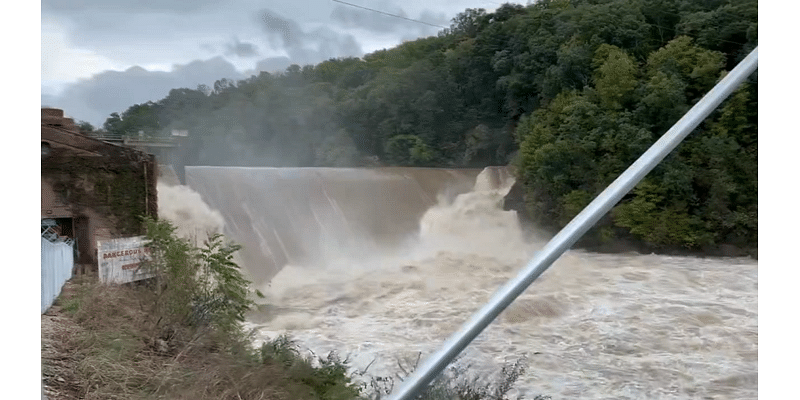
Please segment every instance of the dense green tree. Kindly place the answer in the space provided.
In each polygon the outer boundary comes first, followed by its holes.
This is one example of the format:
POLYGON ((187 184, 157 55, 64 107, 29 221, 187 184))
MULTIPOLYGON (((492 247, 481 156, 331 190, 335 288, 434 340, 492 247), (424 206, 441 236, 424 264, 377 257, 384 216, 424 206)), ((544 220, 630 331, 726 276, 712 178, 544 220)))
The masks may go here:
POLYGON ((686 35, 697 38, 697 45, 710 50, 719 51, 727 56, 726 68, 731 69, 754 48, 757 37, 758 5, 757 0, 728 0, 719 6, 704 12, 699 12, 688 14, 676 25, 676 33, 686 35))
POLYGON ((687 84, 686 91, 692 100, 697 99, 706 93, 716 82, 721 77, 720 73, 724 65, 724 54, 704 49, 692 43, 692 39, 686 36, 680 36, 670 42, 665 46, 654 52, 648 57, 647 66, 648 75, 652 75, 657 72, 662 72, 680 77, 687 84))
POLYGON ((429 164, 435 157, 434 152, 419 136, 405 134, 407 135, 398 135, 391 138, 386 142, 386 157, 392 164, 404 166, 421 165, 429 164))
POLYGON ((130 107, 125 111, 121 115, 117 113, 112 113, 110 117, 105 122, 103 127, 109 134, 118 136, 135 135, 142 134, 148 136, 154 135, 161 130, 161 123, 159 120, 160 107, 156 103, 150 102, 139 104, 130 107))
POLYGON ((95 131, 96 129, 92 124, 86 121, 77 121, 77 126, 80 132, 83 133, 91 133, 95 131))
POLYGON ((601 103, 605 108, 616 110, 626 108, 632 99, 634 89, 638 86, 637 77, 639 68, 635 60, 616 46, 602 44, 595 53, 594 62, 595 67, 594 86, 601 103))

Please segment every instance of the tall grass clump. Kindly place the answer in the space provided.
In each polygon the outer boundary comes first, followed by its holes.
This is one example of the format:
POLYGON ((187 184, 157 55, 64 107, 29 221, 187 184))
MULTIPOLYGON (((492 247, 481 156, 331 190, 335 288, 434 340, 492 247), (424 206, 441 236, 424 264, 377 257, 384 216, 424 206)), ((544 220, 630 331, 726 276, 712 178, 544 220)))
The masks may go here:
MULTIPOLYGON (((462 363, 458 358, 417 396, 414 400, 510 400, 514 386, 520 378, 524 375, 528 365, 528 359, 524 354, 512 362, 506 362, 498 372, 490 375, 476 374, 471 365, 462 363)), ((421 352, 414 362, 398 360, 397 364, 400 371, 393 377, 370 377, 368 382, 362 383, 362 389, 367 399, 372 400, 384 400, 407 378, 416 370, 421 356, 421 352)), ((537 395, 531 400, 551 400, 551 396, 537 395)), ((517 396, 512 399, 523 400, 522 396, 517 396)))

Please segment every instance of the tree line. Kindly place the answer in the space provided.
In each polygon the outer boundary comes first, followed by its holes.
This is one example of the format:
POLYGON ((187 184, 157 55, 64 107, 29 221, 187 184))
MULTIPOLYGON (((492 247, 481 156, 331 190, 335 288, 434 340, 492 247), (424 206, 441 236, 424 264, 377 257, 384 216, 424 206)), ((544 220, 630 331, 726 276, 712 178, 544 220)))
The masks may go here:
MULTIPOLYGON (((221 79, 212 86, 175 89, 160 101, 134 105, 109 117, 103 127, 107 134, 124 135, 141 131, 154 136, 168 135, 173 128, 191 132, 179 165, 366 166, 477 167, 514 164, 525 190, 527 207, 541 227, 560 229, 660 136, 757 45, 757 0, 542 0, 527 6, 504 4, 492 13, 481 9, 466 9, 435 37, 422 38, 362 56, 332 59, 313 65, 292 65, 281 73, 266 73, 239 81, 221 79)), ((753 75, 588 234, 597 243, 630 237, 654 248, 698 249, 727 244, 744 248, 757 247, 757 73, 753 75)))

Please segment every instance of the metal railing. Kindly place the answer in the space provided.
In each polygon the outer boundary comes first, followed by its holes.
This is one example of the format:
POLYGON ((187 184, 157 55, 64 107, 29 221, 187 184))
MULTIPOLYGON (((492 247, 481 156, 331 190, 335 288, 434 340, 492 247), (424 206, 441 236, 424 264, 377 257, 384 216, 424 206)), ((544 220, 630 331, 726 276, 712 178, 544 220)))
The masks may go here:
POLYGON ((403 383, 399 390, 391 395, 390 400, 409 400, 414 398, 462 351, 505 309, 587 231, 684 139, 750 75, 758 68, 758 46, 753 51, 730 72, 638 159, 586 207, 566 226, 538 253, 534 257, 520 273, 497 291, 483 308, 476 313, 410 376, 403 383))
POLYGON ((116 143, 131 146, 171 147, 177 146, 177 140, 173 137, 157 137, 149 136, 127 135, 90 135, 92 138, 107 142, 116 143))
POLYGON ((43 219, 41 223, 41 237, 53 243, 64 243, 70 246, 70 247, 74 247, 74 239, 64 236, 59 235, 55 228, 57 224, 55 220, 49 219, 43 219))

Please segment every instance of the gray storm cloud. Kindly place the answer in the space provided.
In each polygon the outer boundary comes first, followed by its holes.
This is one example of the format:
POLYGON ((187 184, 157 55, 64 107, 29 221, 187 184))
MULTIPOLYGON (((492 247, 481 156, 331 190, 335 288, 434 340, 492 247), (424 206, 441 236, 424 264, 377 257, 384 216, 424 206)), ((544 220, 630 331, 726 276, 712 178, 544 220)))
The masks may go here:
POLYGON ((196 0, 192 1, 176 0, 163 0, 148 2, 143 2, 140 0, 116 0, 112 1, 104 0, 83 0, 79 1, 71 0, 42 0, 41 4, 43 10, 50 10, 62 12, 66 12, 92 10, 107 10, 145 13, 154 11, 161 12, 172 12, 181 13, 195 11, 199 10, 208 5, 214 5, 218 1, 210 0, 196 0))
POLYGON ((42 96, 43 105, 61 108, 69 115, 80 120, 85 120, 97 126, 101 125, 111 113, 124 111, 131 106, 149 101, 157 101, 167 96, 170 90, 176 88, 195 88, 200 84, 212 85, 215 81, 223 78, 240 79, 245 77, 230 63, 221 57, 216 57, 205 61, 194 61, 185 65, 175 66, 172 71, 149 71, 139 67, 132 67, 124 71, 106 71, 75 83, 58 96, 42 96))
POLYGON ((212 53, 216 53, 217 51, 216 47, 210 43, 206 42, 199 44, 199 48, 205 51, 212 53))
POLYGON ((378 33, 408 33, 412 32, 418 35, 431 35, 436 33, 438 28, 426 24, 447 26, 447 19, 444 13, 435 13, 425 9, 419 16, 412 17, 400 8, 387 3, 372 6, 376 9, 380 6, 380 11, 399 16, 400 18, 372 11, 341 5, 336 5, 330 14, 331 19, 344 28, 356 28, 378 33), (414 22, 404 18, 417 20, 425 23, 414 22))
POLYGON ((291 20, 283 18, 277 14, 269 10, 262 10, 262 18, 265 29, 269 35, 270 43, 276 47, 302 47, 304 34, 302 30, 297 23, 291 20))
MULTIPOLYGON (((336 5, 331 13, 331 19, 335 21, 341 26, 349 28, 357 28, 377 32, 394 32, 400 30, 407 30, 414 22, 382 14, 369 11, 341 5, 336 5)), ((387 7, 386 12, 404 17, 408 17, 402 9, 398 8, 388 9, 387 7)))
POLYGON ((355 55, 359 56, 363 54, 362 48, 352 35, 341 33, 326 27, 317 28, 306 31, 296 21, 283 17, 267 8, 260 12, 260 18, 263 23, 264 30, 267 34, 269 42, 275 50, 284 50, 287 54, 292 63, 303 64, 319 62, 330 58, 355 55))
POLYGON ((233 42, 226 44, 226 55, 234 55, 240 57, 255 57, 259 55, 257 48, 257 46, 251 43, 238 41, 240 40, 234 37, 233 42))

